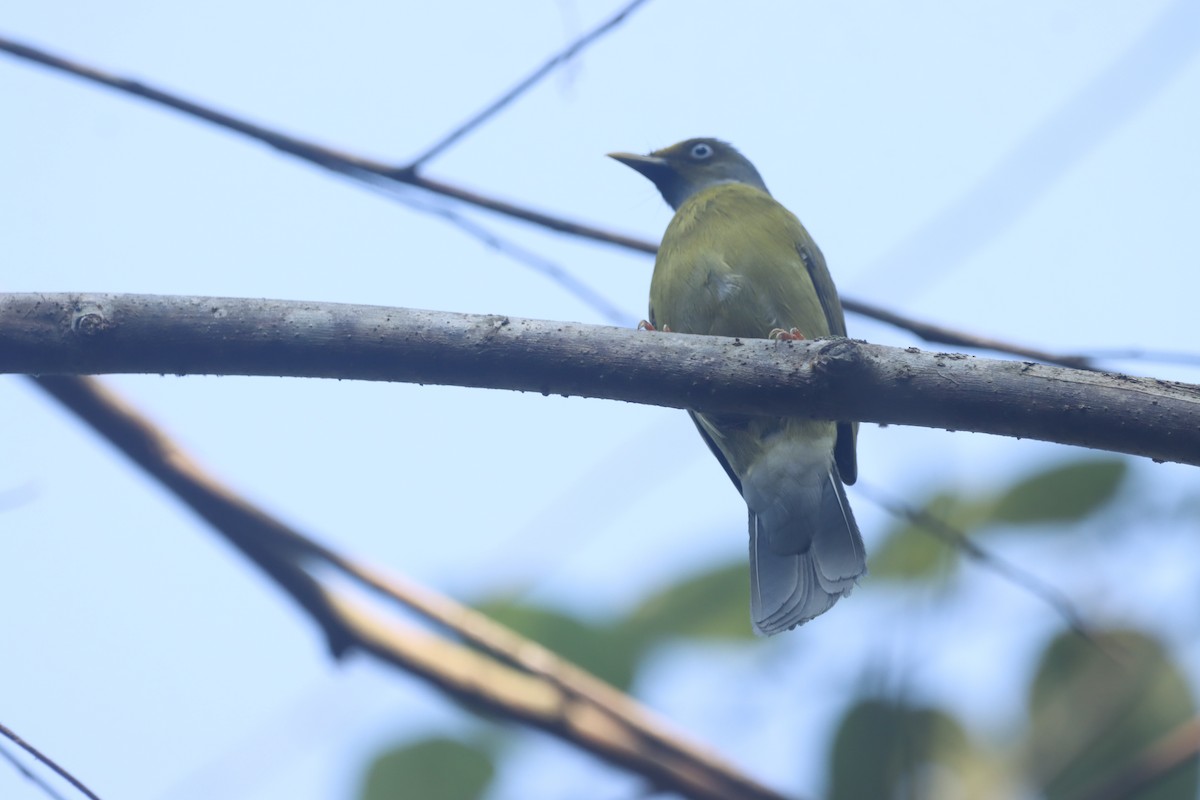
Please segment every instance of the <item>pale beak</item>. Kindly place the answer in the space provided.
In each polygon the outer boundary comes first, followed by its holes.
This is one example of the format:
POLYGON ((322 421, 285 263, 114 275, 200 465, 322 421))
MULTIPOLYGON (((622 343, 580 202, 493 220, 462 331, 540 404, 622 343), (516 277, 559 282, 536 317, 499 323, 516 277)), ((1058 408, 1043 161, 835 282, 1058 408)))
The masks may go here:
POLYGON ((633 169, 655 182, 656 176, 662 176, 669 168, 666 161, 660 157, 649 155, 642 155, 624 152, 614 152, 606 155, 633 169))

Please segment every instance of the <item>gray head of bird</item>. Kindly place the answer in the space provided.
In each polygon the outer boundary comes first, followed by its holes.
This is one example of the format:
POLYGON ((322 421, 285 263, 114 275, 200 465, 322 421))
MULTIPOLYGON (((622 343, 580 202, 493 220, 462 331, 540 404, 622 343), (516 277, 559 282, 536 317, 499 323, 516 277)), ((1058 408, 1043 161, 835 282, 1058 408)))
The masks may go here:
POLYGON ((607 154, 612 158, 634 169, 653 182, 672 209, 678 209, 689 197, 712 186, 723 183, 743 183, 769 193, 759 173, 752 163, 729 143, 713 138, 693 138, 644 155, 621 152, 607 154))

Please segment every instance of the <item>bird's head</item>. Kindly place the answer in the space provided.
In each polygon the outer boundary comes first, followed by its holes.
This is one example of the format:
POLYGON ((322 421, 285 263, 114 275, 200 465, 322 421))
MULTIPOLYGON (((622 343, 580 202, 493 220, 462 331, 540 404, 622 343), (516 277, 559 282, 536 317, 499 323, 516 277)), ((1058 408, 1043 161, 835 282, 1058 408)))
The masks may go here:
POLYGON ((730 144, 714 138, 693 138, 645 155, 620 152, 607 154, 612 158, 634 169, 652 181, 672 208, 677 209, 692 195, 714 185, 724 183, 743 183, 767 192, 766 186, 754 165, 730 144))

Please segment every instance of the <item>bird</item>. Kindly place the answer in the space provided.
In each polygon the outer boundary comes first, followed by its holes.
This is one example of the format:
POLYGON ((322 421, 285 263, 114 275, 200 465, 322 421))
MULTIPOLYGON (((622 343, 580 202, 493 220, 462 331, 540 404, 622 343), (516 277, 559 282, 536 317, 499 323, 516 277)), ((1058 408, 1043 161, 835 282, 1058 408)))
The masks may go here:
MULTIPOLYGON (((607 154, 650 180, 675 212, 659 246, 650 285, 648 330, 743 338, 806 339, 847 336, 842 307, 823 255, 799 219, 772 197, 756 167, 729 143, 708 137, 689 139, 645 155, 623 152, 607 154)), ((843 485, 855 483, 857 422, 688 411, 699 432, 748 505, 752 621, 755 632, 769 637, 819 617, 852 590, 866 571, 866 551, 843 485)))

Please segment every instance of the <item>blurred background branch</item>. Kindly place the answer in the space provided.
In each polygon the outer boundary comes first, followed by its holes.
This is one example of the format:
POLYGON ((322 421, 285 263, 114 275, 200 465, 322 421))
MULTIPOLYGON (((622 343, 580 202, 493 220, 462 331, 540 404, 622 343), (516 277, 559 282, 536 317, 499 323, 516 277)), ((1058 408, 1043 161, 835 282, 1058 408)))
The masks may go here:
MULTIPOLYGON (((2 724, 0 724, 0 735, 12 742, 35 758, 68 783, 81 794, 90 800, 101 800, 98 796, 85 784, 47 755, 2 724)), ((7 760, 43 793, 52 798, 62 798, 59 794, 36 774, 30 771, 5 750, 0 749, 0 755, 7 760)))
POLYGON ((409 585, 362 566, 312 540, 256 506, 204 470, 165 433, 93 378, 43 375, 31 380, 173 493, 225 539, 257 565, 319 625, 335 658, 358 649, 426 680, 457 699, 506 718, 540 728, 614 764, 644 776, 651 786, 701 800, 737 797, 749 800, 782 800, 782 796, 762 786, 668 728, 632 699, 539 645, 429 589, 409 585), (337 570, 371 591, 403 605, 487 653, 490 657, 386 616, 312 573, 323 565, 337 570))

